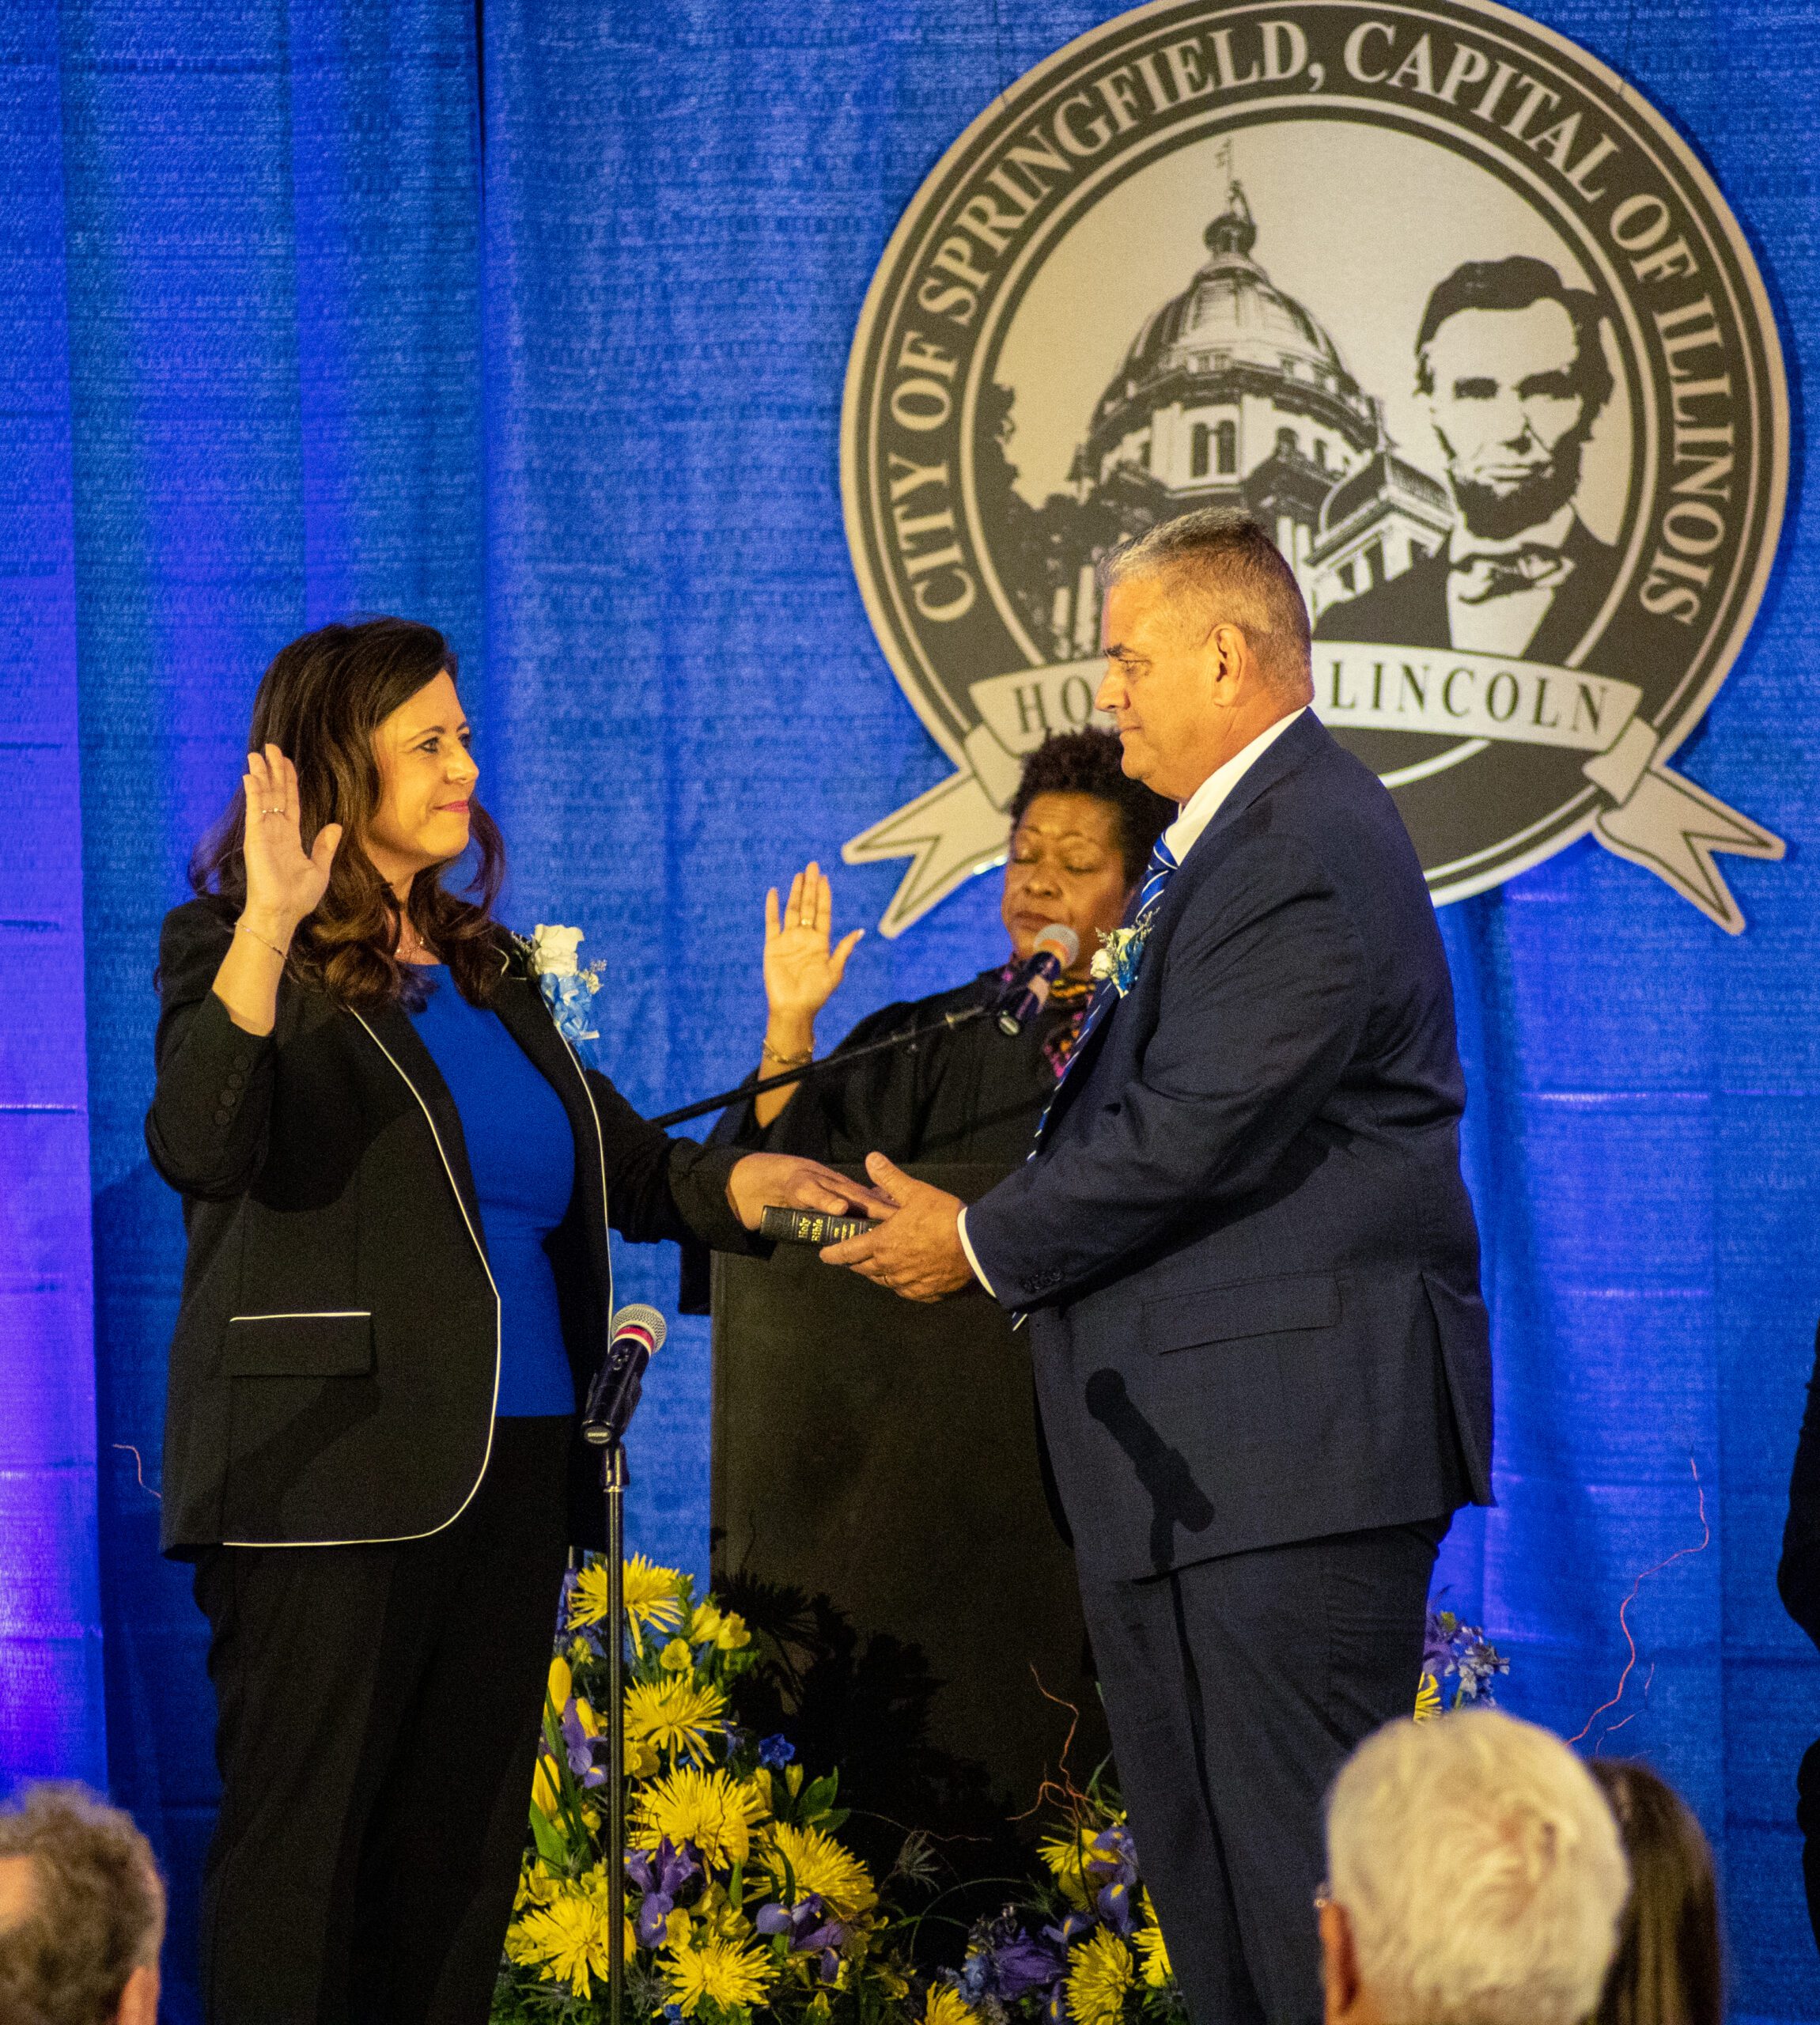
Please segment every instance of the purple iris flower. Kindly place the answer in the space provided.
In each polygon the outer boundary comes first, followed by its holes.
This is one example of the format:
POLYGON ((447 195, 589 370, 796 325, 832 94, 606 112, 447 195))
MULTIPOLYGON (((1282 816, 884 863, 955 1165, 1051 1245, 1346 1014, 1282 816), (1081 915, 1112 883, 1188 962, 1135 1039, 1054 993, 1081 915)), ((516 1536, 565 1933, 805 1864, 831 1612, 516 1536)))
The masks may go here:
POLYGON ((1009 1912, 975 1928, 958 1979, 961 1993, 971 2004, 990 1997, 1007 2005, 1051 1984, 1064 1970, 1063 1951, 1053 1943, 1032 1937, 1009 1912))
POLYGON ((837 1921, 824 1919, 825 1902, 820 1894, 811 1893, 791 1907, 770 1903, 761 1908, 755 1921, 756 1930, 766 1937, 787 1936, 791 1952, 813 1951, 842 1945, 848 1937, 846 1928, 837 1921))
POLYGON ((824 1917, 825 1902, 819 1894, 811 1893, 792 1907, 771 1903, 762 1907, 755 1918, 755 1931, 764 1938, 785 1937, 790 1953, 819 1953, 819 1977, 823 1984, 832 1985, 838 1974, 838 1951, 850 1937, 848 1928, 839 1921, 824 1917))
POLYGON ((607 1771, 596 1766, 594 1754, 596 1745, 605 1746, 607 1739, 590 1737, 582 1725, 574 1699, 571 1698, 564 1708, 560 1724, 570 1770, 586 1788, 597 1788, 607 1783, 607 1771))
POLYGON ((1099 1832, 1093 1839, 1085 1866, 1089 1875, 1099 1882, 1094 1902, 1103 1919, 1124 1938, 1129 1939, 1134 1929, 1133 1899, 1137 1878, 1135 1846, 1128 1829, 1115 1822, 1099 1832))
POLYGON ((1098 1922, 1091 1913, 1071 1910, 1059 1925, 1042 1928, 1043 1937, 1050 1940, 1063 1952, 1076 1940, 1090 1932, 1098 1922))
POLYGON ((778 1733, 766 1738, 761 1743, 758 1753, 758 1761, 760 1766, 774 1770, 783 1770, 794 1760, 796 1754, 795 1747, 785 1735, 778 1733))
POLYGON ((701 1875, 700 1867, 687 1845, 678 1852, 665 1837, 656 1853, 629 1851, 626 1859, 626 1878, 641 1895, 635 1925, 640 1945, 651 1948, 660 1944, 666 1932, 668 1919, 683 1887, 701 1875))

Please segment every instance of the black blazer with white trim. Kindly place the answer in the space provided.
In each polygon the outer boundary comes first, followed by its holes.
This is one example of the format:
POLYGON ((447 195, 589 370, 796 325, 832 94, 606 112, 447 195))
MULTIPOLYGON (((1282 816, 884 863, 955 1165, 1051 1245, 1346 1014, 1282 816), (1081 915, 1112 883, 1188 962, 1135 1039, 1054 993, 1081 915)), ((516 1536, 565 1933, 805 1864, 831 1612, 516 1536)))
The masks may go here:
MULTIPOLYGON (((145 1130, 153 1167, 183 1196, 188 1254, 171 1356, 164 1448, 161 1546, 180 1558, 214 1543, 281 1546, 399 1541, 438 1531, 467 1507, 488 1465, 498 1380, 500 1311, 457 1111, 430 1054, 400 1007, 360 1013, 285 979, 271 1035, 255 1037, 235 1025, 210 987, 233 932, 223 906, 196 899, 168 915, 161 938, 157 1085, 145 1130)), ((727 1202, 726 1183, 740 1153, 671 1138, 641 1118, 605 1077, 582 1066, 552 1021, 535 980, 509 963, 493 1008, 565 1104, 577 1144, 577 1185, 568 1217, 548 1243, 578 1403, 605 1344, 613 1307, 607 1225, 636 1242, 696 1237, 724 1250, 755 1248, 727 1202)), ((597 1469, 577 1439, 571 1467, 573 1538, 599 1542, 597 1469)))

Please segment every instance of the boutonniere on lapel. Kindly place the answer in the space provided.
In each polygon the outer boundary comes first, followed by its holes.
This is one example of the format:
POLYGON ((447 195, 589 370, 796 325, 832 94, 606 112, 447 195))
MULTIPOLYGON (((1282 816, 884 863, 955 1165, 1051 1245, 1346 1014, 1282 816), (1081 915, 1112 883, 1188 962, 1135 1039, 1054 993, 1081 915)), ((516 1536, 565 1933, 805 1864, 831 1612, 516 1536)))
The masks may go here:
POLYGON ((592 1042, 600 1037, 591 1020, 591 1000, 600 988, 600 964, 583 967, 577 963, 577 949, 585 934, 581 929, 558 925, 539 924, 528 943, 518 938, 528 975, 535 978, 542 996, 561 1035, 571 1043, 592 1042))
POLYGON ((1126 994, 1136 982, 1151 923, 1148 921, 1099 933, 1099 945, 1091 960, 1090 974, 1094 979, 1111 984, 1120 998, 1126 994))

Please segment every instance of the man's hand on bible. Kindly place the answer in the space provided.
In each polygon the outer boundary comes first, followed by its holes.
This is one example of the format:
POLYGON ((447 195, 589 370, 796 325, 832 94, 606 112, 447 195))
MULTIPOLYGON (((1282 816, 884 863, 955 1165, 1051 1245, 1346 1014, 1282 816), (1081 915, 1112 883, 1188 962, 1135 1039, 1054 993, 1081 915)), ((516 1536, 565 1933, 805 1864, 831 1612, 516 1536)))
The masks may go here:
POLYGON ((827 1263, 846 1266, 907 1299, 930 1303, 972 1284, 974 1277, 959 1240, 959 1218, 963 1206, 959 1198, 905 1175, 880 1153, 868 1155, 865 1167, 878 1192, 893 1207, 876 1228, 819 1253, 827 1263))

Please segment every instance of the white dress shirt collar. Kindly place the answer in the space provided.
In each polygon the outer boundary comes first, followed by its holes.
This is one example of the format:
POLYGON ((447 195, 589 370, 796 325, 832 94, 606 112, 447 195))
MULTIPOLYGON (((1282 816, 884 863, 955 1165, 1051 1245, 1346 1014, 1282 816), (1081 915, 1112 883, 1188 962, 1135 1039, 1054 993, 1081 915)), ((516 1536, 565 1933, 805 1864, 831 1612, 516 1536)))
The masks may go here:
POLYGON ((1212 774, 1180 807, 1176 819, 1164 831, 1164 839, 1179 865, 1185 861, 1190 850, 1247 771, 1276 740, 1306 713, 1306 705, 1277 720, 1212 774))

